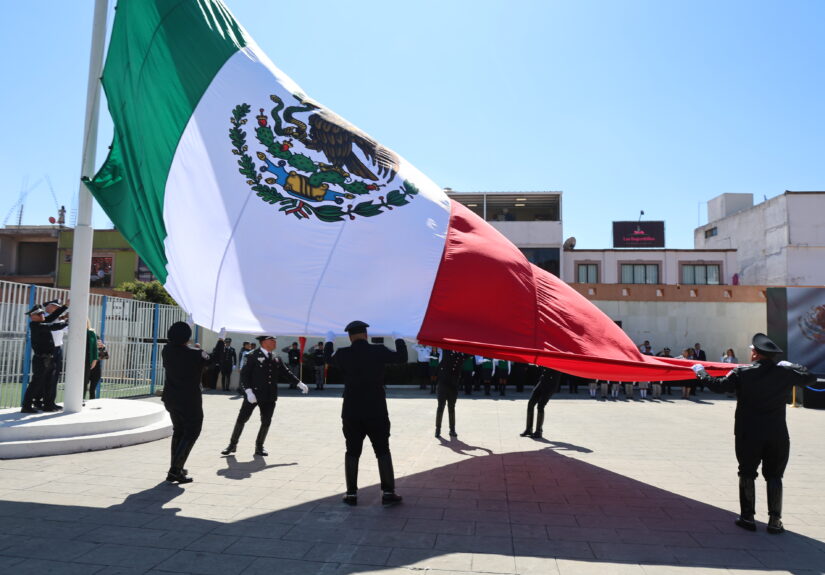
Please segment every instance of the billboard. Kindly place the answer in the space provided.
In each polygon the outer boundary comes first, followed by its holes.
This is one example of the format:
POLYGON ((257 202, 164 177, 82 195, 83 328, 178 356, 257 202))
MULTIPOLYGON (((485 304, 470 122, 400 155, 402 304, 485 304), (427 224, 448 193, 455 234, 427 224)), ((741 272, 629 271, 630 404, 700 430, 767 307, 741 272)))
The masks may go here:
POLYGON ((664 221, 613 221, 613 248, 665 248, 664 221))

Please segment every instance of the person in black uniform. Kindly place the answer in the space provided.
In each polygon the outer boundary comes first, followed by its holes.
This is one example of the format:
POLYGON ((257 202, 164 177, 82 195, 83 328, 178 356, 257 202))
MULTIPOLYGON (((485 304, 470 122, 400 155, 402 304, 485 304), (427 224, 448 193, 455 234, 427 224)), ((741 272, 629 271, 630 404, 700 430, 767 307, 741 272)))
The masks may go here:
POLYGON ((223 391, 230 391, 230 381, 233 369, 237 366, 237 357, 236 350, 231 346, 232 338, 226 338, 221 356, 218 358, 219 362, 219 368, 221 376, 221 385, 223 391))
POLYGON ((531 437, 535 439, 539 439, 543 437, 543 426, 545 415, 544 409, 549 400, 559 389, 561 381, 561 373, 546 367, 539 367, 539 378, 537 383, 533 389, 528 403, 526 425, 525 430, 519 435, 523 437, 531 437), (533 410, 537 406, 536 423, 535 431, 533 431, 533 419, 534 415, 533 410))
POLYGON ((439 366, 437 389, 437 399, 438 403, 435 426, 435 438, 441 438, 441 427, 445 405, 447 405, 449 425, 449 436, 457 437, 455 426, 455 406, 463 373, 462 367, 466 359, 471 356, 463 353, 445 349, 442 360, 439 366))
POLYGON ((382 492, 382 505, 389 506, 400 503, 403 498, 395 493, 395 483, 392 459, 389 446, 390 425, 383 379, 385 365, 389 363, 405 363, 408 357, 406 345, 403 339, 395 337, 396 350, 392 351, 382 345, 369 344, 367 333, 368 324, 361 321, 352 321, 345 328, 353 345, 334 351, 333 345, 334 334, 328 332, 324 350, 326 363, 336 366, 340 370, 344 383, 342 414, 342 425, 346 444, 345 465, 346 493, 343 502, 349 505, 357 505, 357 482, 359 461, 365 437, 369 437, 377 459, 382 492))
POLYGON ((210 360, 210 355, 200 349, 187 346, 192 334, 191 326, 184 322, 176 322, 169 327, 167 334, 168 343, 164 347, 161 354, 166 375, 162 398, 165 407, 169 414, 173 424, 173 432, 171 442, 171 463, 165 480, 181 484, 192 482, 184 465, 202 429, 203 417, 200 377, 203 368, 210 360))
POLYGON ((817 380, 805 367, 785 361, 776 362, 775 358, 783 351, 764 334, 758 333, 752 338, 751 353, 752 365, 734 368, 726 377, 710 377, 700 363, 692 367, 702 383, 717 393, 736 391, 737 402, 734 425, 736 458, 738 462, 740 513, 735 525, 750 531, 755 531, 755 480, 758 475, 757 470, 761 462, 763 476, 766 480, 769 521, 767 529, 770 534, 782 533, 784 529, 781 521, 782 503, 782 478, 788 461, 790 444, 786 420, 786 404, 789 393, 795 385, 810 385, 817 380))
MULTIPOLYGON (((55 346, 52 331, 64 329, 66 324, 57 320, 62 313, 67 309, 67 305, 60 306, 47 316, 41 305, 36 305, 27 312, 30 318, 30 328, 31 344, 33 352, 32 363, 32 378, 26 389, 21 408, 21 413, 36 413, 33 403, 35 399, 43 397, 47 387, 51 382, 55 368, 54 353, 55 346)), ((44 411, 55 411, 50 405, 44 405, 44 411)))
MULTIPOLYGON (((296 378, 300 378, 300 371, 301 355, 298 343, 294 341, 290 346, 284 347, 281 351, 287 354, 288 362, 288 366, 290 370, 295 376, 296 378)), ((295 389, 296 385, 294 382, 290 382, 290 389, 295 389)))
POLYGON ((323 342, 319 341, 311 353, 311 357, 313 365, 315 378, 316 390, 323 390, 325 383, 324 379, 325 363, 323 347, 323 342))
POLYGON ((261 347, 247 355, 245 365, 241 371, 240 382, 245 394, 228 446, 220 454, 228 455, 236 451, 238 441, 245 425, 257 405, 259 407, 261 424, 256 440, 255 456, 269 456, 264 447, 264 442, 268 432, 278 396, 277 381, 280 373, 296 384, 304 394, 308 392, 308 387, 287 368, 275 352, 277 341, 273 335, 257 337, 261 347))
POLYGON ((44 303, 43 307, 47 315, 46 323, 57 327, 52 328, 51 334, 54 341, 53 362, 54 368, 51 373, 51 377, 45 384, 42 396, 43 411, 59 411, 63 408, 56 404, 57 388, 59 380, 63 370, 63 345, 68 326, 67 316, 62 315, 67 309, 57 298, 44 303))

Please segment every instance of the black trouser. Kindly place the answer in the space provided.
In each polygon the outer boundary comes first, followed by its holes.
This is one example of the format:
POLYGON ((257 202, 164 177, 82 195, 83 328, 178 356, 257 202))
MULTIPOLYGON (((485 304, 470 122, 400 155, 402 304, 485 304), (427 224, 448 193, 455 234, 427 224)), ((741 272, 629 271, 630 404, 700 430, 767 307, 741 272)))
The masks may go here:
POLYGON ((62 346, 57 346, 52 354, 53 360, 53 369, 51 374, 51 378, 47 381, 42 395, 44 407, 54 407, 56 404, 57 386, 63 367, 63 353, 62 346))
POLYGON ((548 393, 546 389, 542 389, 538 383, 534 388, 528 401, 527 411, 526 430, 533 431, 533 409, 537 406, 538 422, 535 430, 541 432, 544 419, 544 410, 552 394, 548 393))
POLYGON ((35 354, 32 359, 32 378, 28 385, 24 396, 23 407, 32 407, 32 402, 43 397, 45 387, 51 380, 54 367, 54 361, 52 355, 42 354, 35 354))
POLYGON ((262 426, 269 426, 272 419, 276 404, 276 400, 261 402, 260 401, 254 404, 251 403, 244 397, 238 416, 236 420, 236 424, 244 425, 250 418, 256 406, 260 409, 260 420, 262 426))
POLYGON ((228 391, 230 388, 230 383, 232 371, 231 366, 228 370, 224 369, 221 369, 221 383, 223 391, 228 391))
POLYGON ((473 380, 473 372, 467 371, 461 371, 461 381, 463 385, 465 394, 472 394, 473 380))
POLYGON ((177 444, 182 440, 193 443, 197 440, 202 430, 203 416, 203 411, 201 406, 195 405, 182 406, 165 403, 165 407, 173 423, 172 448, 173 454, 177 444))
POLYGON ((418 374, 421 379, 420 389, 426 389, 427 384, 429 379, 429 362, 417 362, 418 370, 418 374))
POLYGON ((436 429, 440 430, 442 422, 444 409, 446 404, 448 411, 448 419, 451 432, 455 430, 455 406, 458 394, 458 388, 439 385, 437 389, 437 399, 438 403, 436 417, 436 429))
POLYGON ((97 395, 97 387, 102 375, 102 370, 101 361, 98 360, 94 368, 91 368, 86 382, 84 382, 84 396, 85 392, 86 383, 88 383, 88 391, 89 399, 95 399, 97 395))
POLYGON ((782 479, 788 461, 790 445, 788 438, 768 439, 761 439, 737 435, 735 439, 735 448, 738 465, 738 476, 753 479, 758 476, 757 470, 761 462, 762 468, 762 474, 765 479, 782 479))
POLYGON ((390 422, 388 417, 374 419, 348 418, 342 418, 342 426, 346 444, 346 455, 357 458, 361 455, 364 439, 369 436, 376 458, 389 453, 390 422))

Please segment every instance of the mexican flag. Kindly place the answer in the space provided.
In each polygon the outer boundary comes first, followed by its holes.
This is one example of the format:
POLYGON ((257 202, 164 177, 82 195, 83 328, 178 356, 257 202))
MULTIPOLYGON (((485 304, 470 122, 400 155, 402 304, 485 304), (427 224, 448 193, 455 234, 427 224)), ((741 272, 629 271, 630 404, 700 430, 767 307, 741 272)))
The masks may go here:
POLYGON ((179 304, 202 326, 239 332, 319 336, 331 331, 341 334, 345 325, 355 319, 367 322, 373 334, 397 333, 429 344, 496 358, 548 365, 570 373, 606 379, 680 379, 693 376, 684 366, 647 359, 612 321, 560 279, 530 264, 516 247, 468 209, 448 198, 441 188, 398 155, 311 98, 264 54, 221 2, 215 0, 119 0, 102 80, 116 132, 108 159, 88 185, 99 204, 179 304))

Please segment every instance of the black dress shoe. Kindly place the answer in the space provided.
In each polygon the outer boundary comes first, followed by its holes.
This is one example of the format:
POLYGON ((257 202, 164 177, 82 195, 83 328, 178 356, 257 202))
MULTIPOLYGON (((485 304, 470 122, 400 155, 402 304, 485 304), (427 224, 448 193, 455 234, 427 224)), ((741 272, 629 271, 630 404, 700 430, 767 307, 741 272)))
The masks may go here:
POLYGON ((757 529, 755 521, 752 519, 747 519, 740 516, 734 521, 737 526, 746 530, 755 532, 757 529))
POLYGON ((453 429, 451 429, 449 433, 450 436, 453 437, 457 437, 457 432, 453 429))
POLYGON ((350 506, 356 506, 357 504, 357 495, 353 494, 346 494, 343 499, 343 503, 350 506))
POLYGON ((535 439, 539 439, 543 438, 542 432, 537 432, 539 431, 532 433, 531 437, 535 439))
POLYGON ((23 413, 38 413, 38 410, 31 406, 25 406, 23 407, 22 407, 20 412, 23 413))
POLYGON ((780 519, 771 517, 769 521, 767 528, 767 532, 770 534, 779 534, 785 531, 784 527, 780 519))
POLYGON ((526 430, 519 434, 522 437, 532 437, 532 432, 528 430, 526 430))
POLYGON ((436 438, 440 438, 441 437, 441 433, 439 428, 436 428, 435 432, 435 436, 436 438))
POLYGON ((401 503, 403 498, 395 493, 393 492, 384 492, 382 495, 382 504, 384 507, 388 507, 396 505, 401 503))
POLYGON ((236 452, 237 447, 235 444, 231 444, 228 446, 223 450, 221 452, 222 455, 229 455, 236 452))
POLYGON ((256 456, 268 456, 269 454, 265 449, 263 446, 258 446, 255 451, 254 454, 256 456))
POLYGON ((175 472, 171 470, 167 473, 166 481, 180 484, 184 484, 188 483, 193 482, 193 478, 189 476, 182 472, 175 472))

